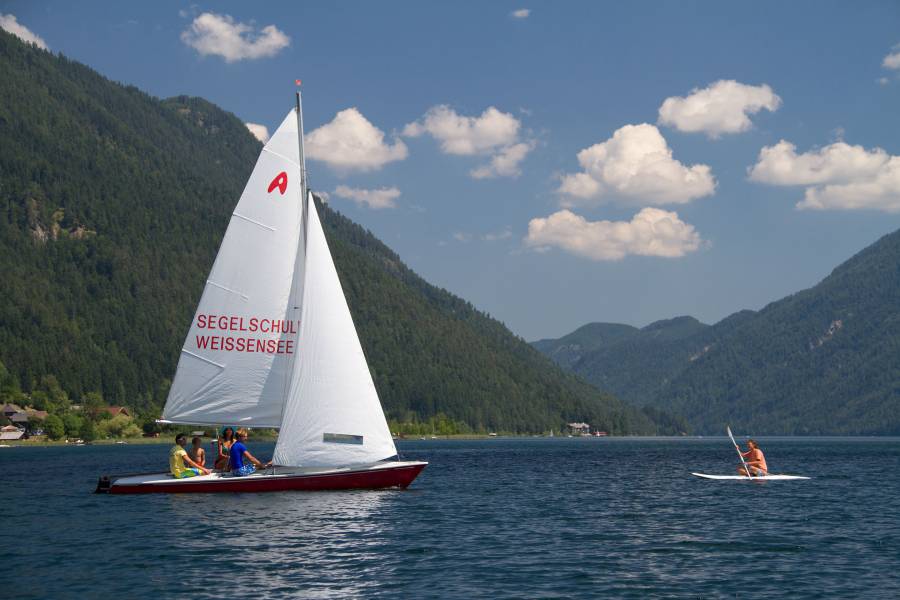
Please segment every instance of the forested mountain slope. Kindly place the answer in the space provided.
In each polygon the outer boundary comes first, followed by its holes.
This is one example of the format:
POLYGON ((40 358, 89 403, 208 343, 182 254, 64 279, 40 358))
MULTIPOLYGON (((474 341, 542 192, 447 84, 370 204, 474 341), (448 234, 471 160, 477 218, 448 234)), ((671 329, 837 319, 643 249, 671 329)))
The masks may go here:
MULTIPOLYGON (((0 31, 0 268, 0 360, 9 373, 3 394, 18 386, 27 394, 52 375, 75 402, 90 391, 101 391, 107 401, 153 412, 163 403, 185 334, 231 212, 261 147, 236 117, 201 99, 183 97, 160 101, 136 89, 111 82, 85 66, 25 44, 0 31)), ((373 235, 324 206, 323 220, 345 291, 388 416, 400 421, 422 420, 440 413, 475 430, 544 431, 576 419, 616 433, 654 433, 658 422, 670 422, 663 414, 632 409, 558 368, 499 323, 462 300, 421 280, 373 235)))
POLYGON ((686 418, 696 433, 721 433, 727 423, 744 432, 776 434, 900 434, 900 231, 886 236, 841 265, 818 285, 773 303, 758 312, 741 311, 712 326, 681 327, 683 335, 646 335, 663 323, 665 331, 682 318, 632 331, 624 338, 602 343, 581 338, 578 344, 588 349, 572 361, 571 350, 564 350, 570 336, 534 343, 549 356, 567 356, 560 364, 631 403, 662 407, 686 418))
POLYGON ((652 405, 663 387, 700 357, 737 324, 752 315, 751 310, 733 315, 715 327, 706 325, 692 317, 684 316, 655 322, 641 329, 621 324, 595 323, 584 326, 574 332, 556 340, 542 340, 531 344, 562 366, 578 374, 599 388, 607 390, 633 405, 652 405))
POLYGON ((847 261, 816 286, 770 304, 722 338, 721 342, 672 380, 655 398, 654 403, 683 413, 699 431, 719 432, 728 421, 742 430, 778 434, 900 434, 900 230, 886 236, 847 261))

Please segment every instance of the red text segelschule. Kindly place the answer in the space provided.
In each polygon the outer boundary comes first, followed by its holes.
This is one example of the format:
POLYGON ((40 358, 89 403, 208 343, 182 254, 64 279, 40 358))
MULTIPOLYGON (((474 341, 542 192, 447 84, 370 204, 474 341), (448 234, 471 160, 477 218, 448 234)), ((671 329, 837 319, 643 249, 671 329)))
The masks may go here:
POLYGON ((269 333, 279 333, 296 334, 299 327, 299 321, 282 319, 274 319, 254 317, 248 317, 229 315, 199 314, 196 318, 196 326, 200 329, 231 331, 239 331, 269 333))

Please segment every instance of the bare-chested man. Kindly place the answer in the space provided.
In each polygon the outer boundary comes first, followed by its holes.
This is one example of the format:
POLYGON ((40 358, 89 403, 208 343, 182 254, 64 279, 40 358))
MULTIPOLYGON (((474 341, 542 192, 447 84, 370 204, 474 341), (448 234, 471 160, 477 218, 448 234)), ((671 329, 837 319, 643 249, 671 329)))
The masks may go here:
POLYGON ((741 452, 747 466, 746 470, 743 465, 737 467, 738 473, 742 475, 759 476, 763 476, 768 475, 766 460, 763 453, 754 439, 748 439, 747 443, 750 449, 746 452, 741 452), (746 472, 749 468, 750 473, 746 472))

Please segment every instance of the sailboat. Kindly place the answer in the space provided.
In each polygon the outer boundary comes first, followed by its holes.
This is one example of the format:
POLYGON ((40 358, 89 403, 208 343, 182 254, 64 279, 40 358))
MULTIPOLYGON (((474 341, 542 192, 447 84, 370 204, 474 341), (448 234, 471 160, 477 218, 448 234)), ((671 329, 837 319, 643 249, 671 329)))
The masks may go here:
POLYGON ((298 90, 294 107, 265 145, 233 213, 186 338, 160 423, 214 426, 224 424, 252 428, 275 428, 279 430, 272 466, 243 478, 219 472, 179 480, 166 472, 100 477, 97 493, 247 492, 407 487, 428 463, 399 460, 325 237, 315 202, 307 185, 303 143, 302 100, 298 90))

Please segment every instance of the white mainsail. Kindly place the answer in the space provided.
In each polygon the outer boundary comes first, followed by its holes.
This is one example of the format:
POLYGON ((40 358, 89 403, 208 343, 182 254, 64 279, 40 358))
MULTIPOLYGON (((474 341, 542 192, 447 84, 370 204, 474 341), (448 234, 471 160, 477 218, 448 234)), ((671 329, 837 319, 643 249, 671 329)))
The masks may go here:
POLYGON ((255 427, 279 427, 291 371, 299 343, 299 313, 291 299, 296 277, 302 277, 303 190, 298 142, 297 113, 292 110, 265 146, 234 211, 183 347, 175 377, 160 421, 176 423, 245 425, 255 427))
POLYGON ((274 458, 276 464, 290 466, 329 466, 371 463, 391 457, 397 454, 326 240, 314 201, 309 197, 304 280, 302 292, 299 345, 274 458))

